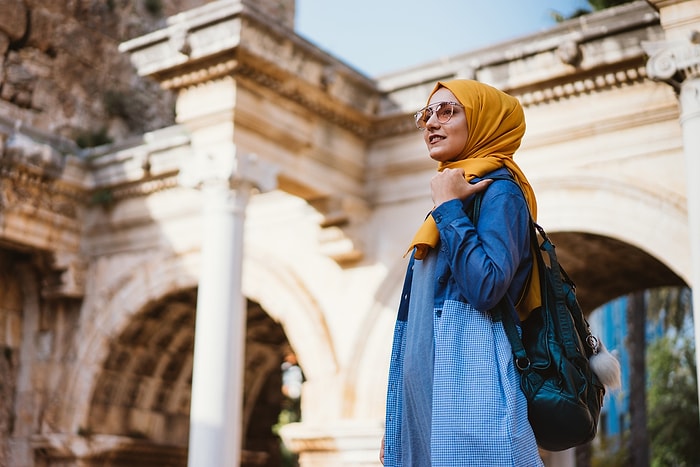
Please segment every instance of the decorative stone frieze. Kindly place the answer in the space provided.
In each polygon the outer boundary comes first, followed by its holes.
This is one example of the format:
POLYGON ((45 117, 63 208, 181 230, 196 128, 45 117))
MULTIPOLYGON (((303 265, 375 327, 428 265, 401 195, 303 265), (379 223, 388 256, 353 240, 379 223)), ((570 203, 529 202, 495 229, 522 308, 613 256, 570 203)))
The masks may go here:
POLYGON ((60 145, 50 144, 29 133, 24 132, 19 124, 6 134, 0 127, 0 135, 4 134, 0 148, 0 235, 6 240, 30 249, 78 252, 82 211, 86 203, 86 191, 80 181, 72 178, 80 173, 76 168, 75 156, 59 151, 60 145))
POLYGON ((526 106, 543 104, 553 100, 568 98, 585 93, 594 92, 598 92, 606 89, 643 82, 646 77, 646 70, 642 65, 634 67, 592 75, 588 77, 579 75, 573 76, 571 80, 560 84, 554 84, 549 87, 542 87, 535 90, 515 91, 510 93, 519 98, 522 104, 526 106))
POLYGON ((582 53, 580 48, 578 44, 575 40, 567 40, 562 42, 556 50, 556 54, 561 61, 566 64, 576 66, 579 64, 582 58, 582 53))

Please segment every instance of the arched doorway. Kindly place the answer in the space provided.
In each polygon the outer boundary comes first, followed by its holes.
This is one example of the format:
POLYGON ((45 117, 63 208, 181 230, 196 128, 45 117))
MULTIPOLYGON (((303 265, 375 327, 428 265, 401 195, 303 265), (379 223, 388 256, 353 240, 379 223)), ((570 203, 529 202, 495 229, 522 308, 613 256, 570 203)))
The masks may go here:
MULTIPOLYGON (((73 446, 82 445, 84 449, 59 450, 45 449, 36 452, 37 464, 47 466, 78 460, 84 466, 116 467, 163 466, 187 466, 187 455, 196 305, 196 289, 189 289, 172 293, 148 305, 132 316, 127 324, 108 345, 108 352, 96 374, 86 422, 78 428, 78 441, 73 446)), ((273 320, 257 302, 247 301, 246 363, 245 368, 243 447, 241 467, 280 467, 283 452, 279 439, 273 429, 288 398, 282 393, 282 363, 294 355, 282 326, 273 320)))

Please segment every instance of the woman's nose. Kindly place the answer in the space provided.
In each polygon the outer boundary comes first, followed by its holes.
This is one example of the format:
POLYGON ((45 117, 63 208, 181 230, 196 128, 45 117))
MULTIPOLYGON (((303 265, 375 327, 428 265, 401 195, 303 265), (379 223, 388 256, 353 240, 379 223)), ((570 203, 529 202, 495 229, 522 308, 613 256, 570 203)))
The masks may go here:
POLYGON ((436 111, 430 115, 430 116, 426 121, 426 128, 433 127, 439 127, 440 123, 438 120, 436 111))

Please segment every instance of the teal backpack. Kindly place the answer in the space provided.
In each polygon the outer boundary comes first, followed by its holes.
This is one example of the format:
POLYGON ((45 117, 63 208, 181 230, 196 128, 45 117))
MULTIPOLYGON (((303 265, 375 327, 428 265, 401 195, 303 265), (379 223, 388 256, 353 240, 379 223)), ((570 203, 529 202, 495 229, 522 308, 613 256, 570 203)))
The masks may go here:
MULTIPOLYGON (((528 417, 539 446, 550 451, 561 451, 591 441, 596 435, 605 389, 601 381, 591 367, 591 359, 600 351, 606 354, 605 364, 612 366, 611 385, 619 379, 619 365, 614 357, 605 351, 591 332, 575 295, 575 286, 557 260, 555 248, 542 227, 530 219, 530 235, 534 261, 538 261, 541 287, 542 306, 534 310, 520 325, 522 333, 518 332, 513 304, 509 300, 507 294, 491 312, 494 320, 501 320, 512 348, 515 365, 521 375, 521 387, 528 401, 528 417)), ((478 221, 483 191, 475 196, 471 217, 474 224, 478 221)), ((514 180, 508 177, 487 177, 496 180, 514 180)), ((605 375, 606 383, 611 375, 605 375)))

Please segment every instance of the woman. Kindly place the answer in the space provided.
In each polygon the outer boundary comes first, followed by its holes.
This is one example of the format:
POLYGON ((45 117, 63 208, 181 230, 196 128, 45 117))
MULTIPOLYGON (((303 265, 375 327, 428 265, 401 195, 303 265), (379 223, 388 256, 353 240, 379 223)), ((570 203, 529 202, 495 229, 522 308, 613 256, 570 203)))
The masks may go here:
POLYGON ((532 264, 529 235, 529 219, 536 216, 536 200, 528 181, 512 158, 525 132, 524 112, 516 99, 490 86, 471 80, 438 82, 428 99, 428 105, 415 114, 416 124, 423 134, 430 157, 438 163, 438 172, 432 179, 430 185, 434 208, 416 234, 408 250, 413 252, 409 265, 395 330, 389 377, 385 435, 380 456, 385 466, 543 466, 527 415, 527 402, 519 387, 519 376, 514 366, 510 345, 500 321, 493 320, 490 312, 505 295, 511 312, 525 318, 532 285, 529 280, 532 264), (476 193, 484 191, 477 227, 468 216, 476 193))

